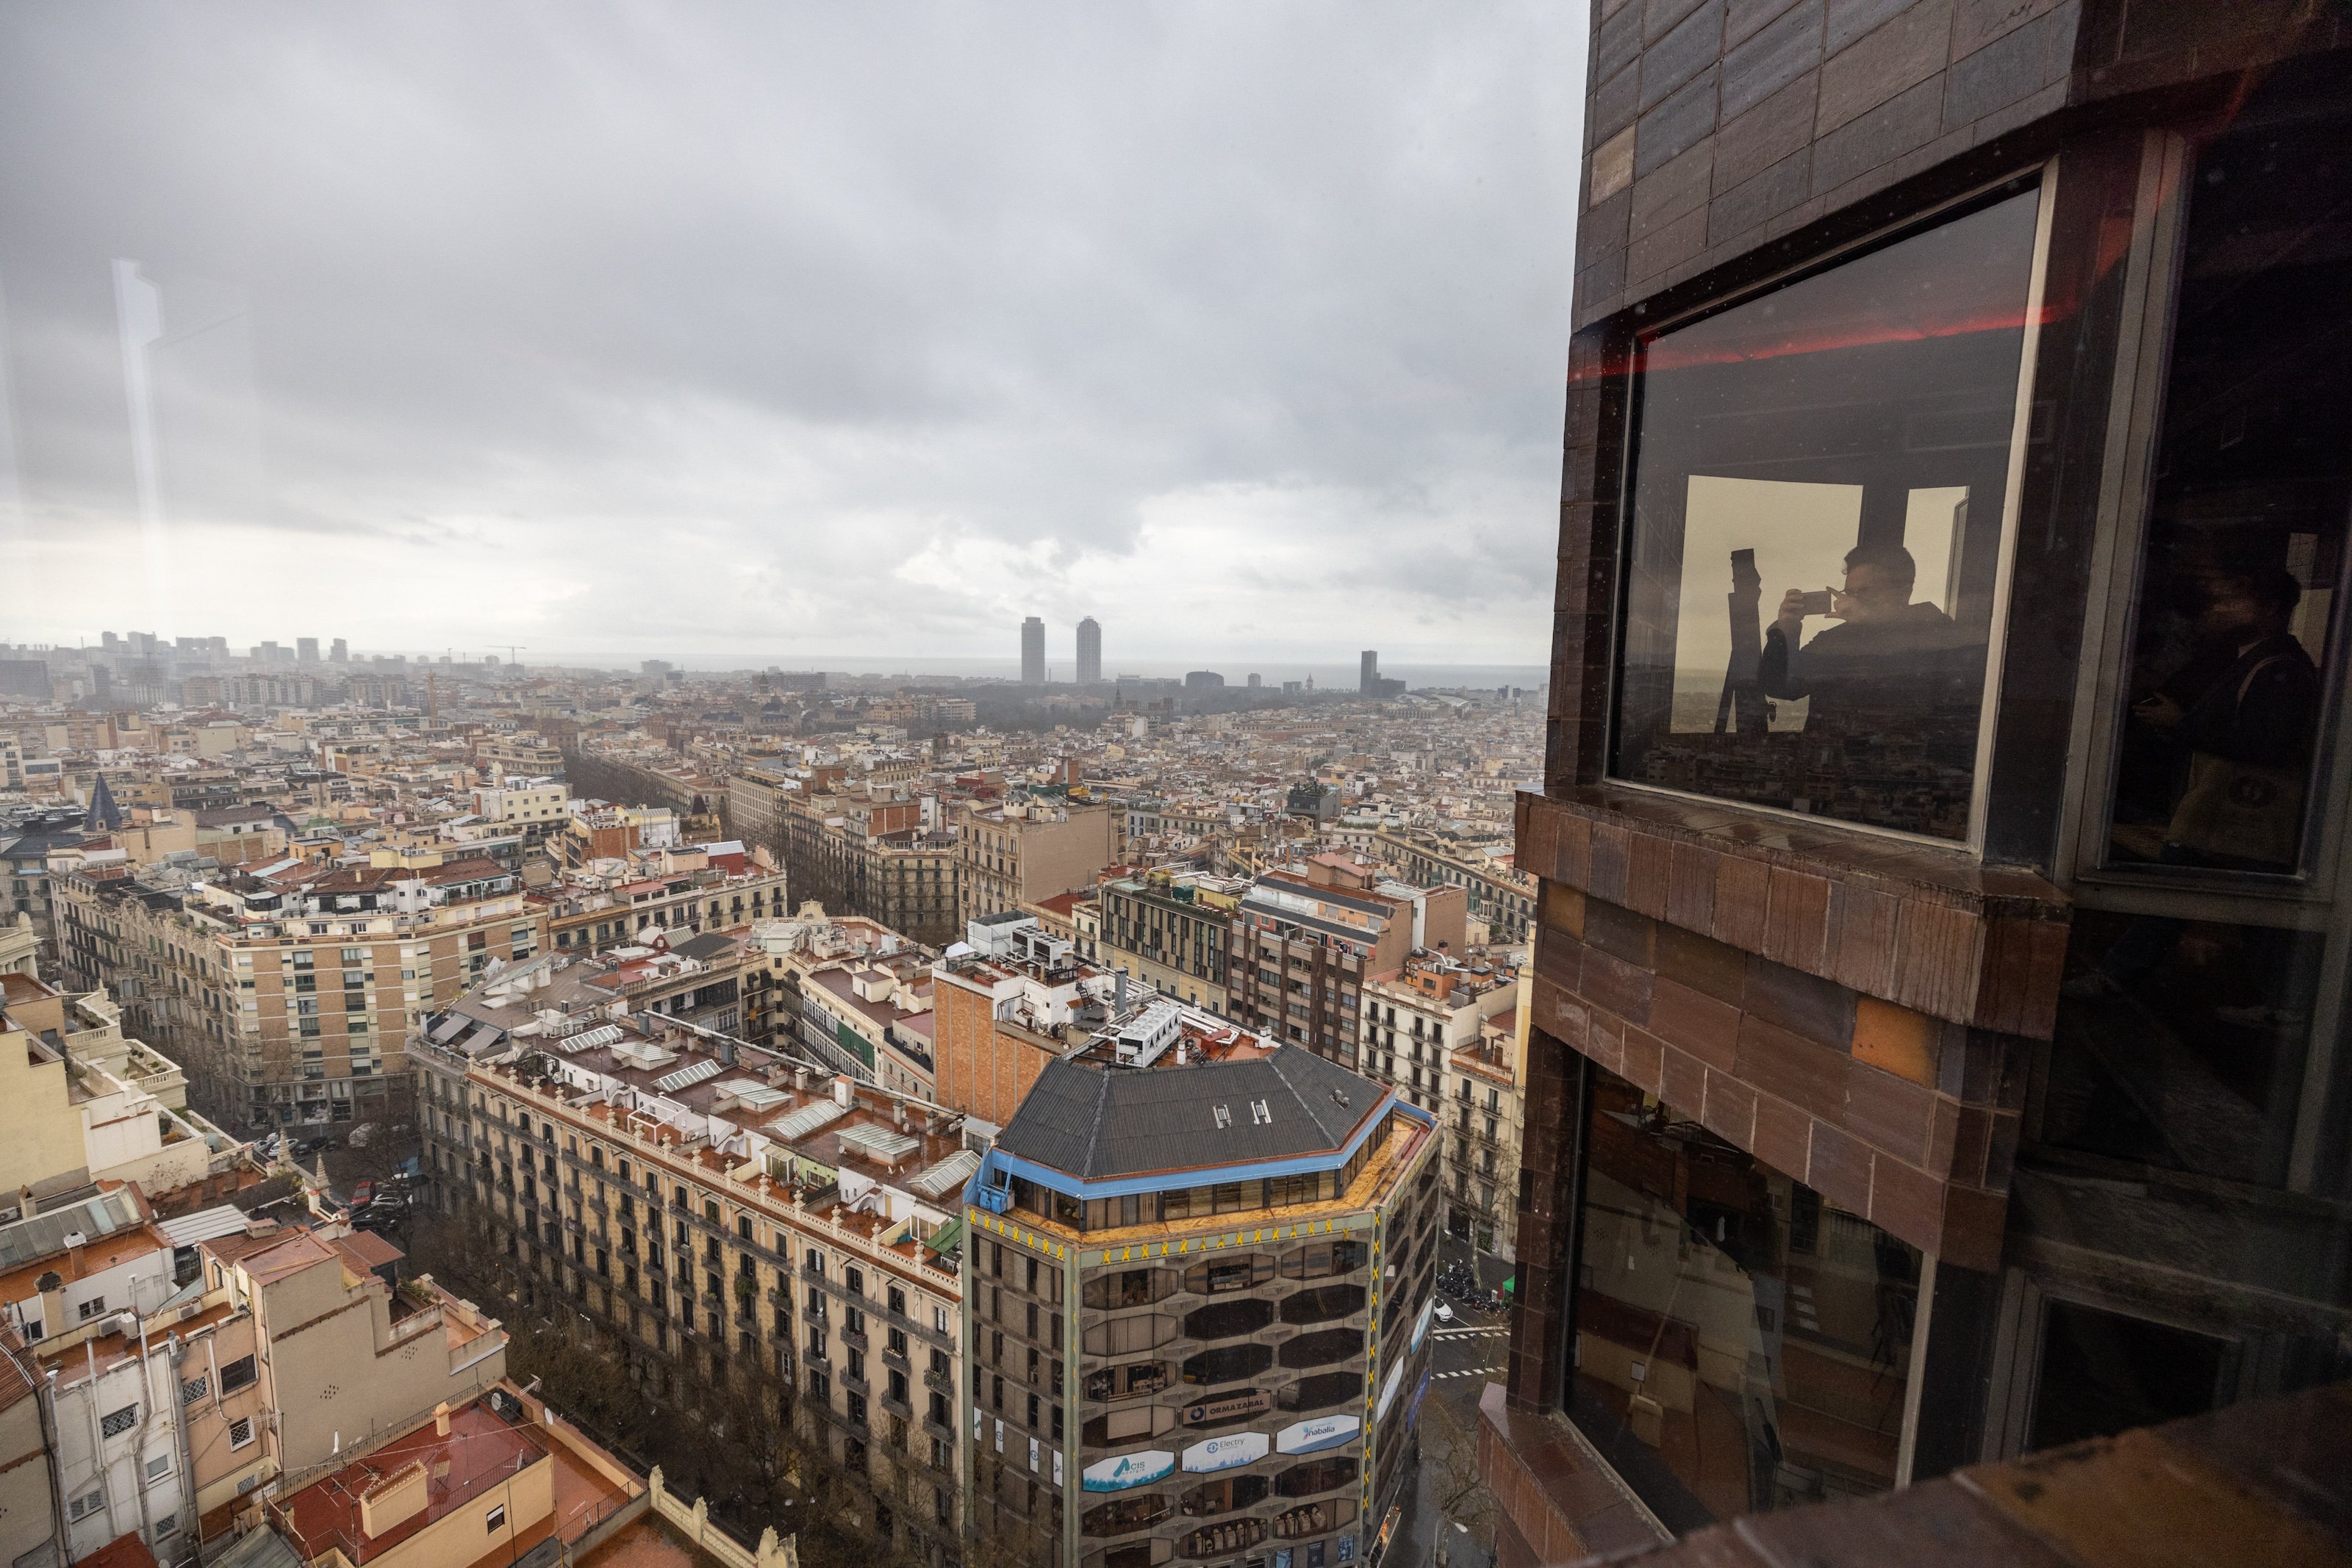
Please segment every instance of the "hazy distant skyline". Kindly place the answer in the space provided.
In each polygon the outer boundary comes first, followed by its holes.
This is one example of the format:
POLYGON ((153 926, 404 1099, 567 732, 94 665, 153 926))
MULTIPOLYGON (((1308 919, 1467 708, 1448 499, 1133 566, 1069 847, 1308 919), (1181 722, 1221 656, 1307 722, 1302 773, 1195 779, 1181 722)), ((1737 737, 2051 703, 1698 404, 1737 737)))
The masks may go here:
POLYGON ((355 648, 496 650, 702 664, 1017 658, 1020 619, 1045 618, 1051 664, 1067 669, 1080 616, 1104 622, 1106 673, 1181 661, 1226 672, 1343 664, 1376 645, 1388 664, 1540 665, 1549 647, 1585 24, 1581 5, 877 7, 176 6, 100 4, 0 11, 0 557, 12 585, 0 640, 74 643, 105 628, 257 641, 344 635, 355 648))

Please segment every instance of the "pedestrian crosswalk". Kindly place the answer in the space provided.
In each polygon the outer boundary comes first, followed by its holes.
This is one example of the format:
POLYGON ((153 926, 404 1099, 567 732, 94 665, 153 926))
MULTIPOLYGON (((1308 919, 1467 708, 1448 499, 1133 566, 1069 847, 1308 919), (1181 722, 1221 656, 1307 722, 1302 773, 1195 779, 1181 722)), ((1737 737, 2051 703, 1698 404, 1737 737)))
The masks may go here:
POLYGON ((1465 1369, 1433 1373, 1432 1376, 1436 1379, 1444 1379, 1489 1375, 1505 1370, 1501 1365, 1465 1369))
POLYGON ((1488 1328, 1463 1328, 1435 1331, 1433 1337, 1442 1340, 1453 1340, 1471 1338, 1508 1336, 1509 1329, 1503 1327, 1488 1328))

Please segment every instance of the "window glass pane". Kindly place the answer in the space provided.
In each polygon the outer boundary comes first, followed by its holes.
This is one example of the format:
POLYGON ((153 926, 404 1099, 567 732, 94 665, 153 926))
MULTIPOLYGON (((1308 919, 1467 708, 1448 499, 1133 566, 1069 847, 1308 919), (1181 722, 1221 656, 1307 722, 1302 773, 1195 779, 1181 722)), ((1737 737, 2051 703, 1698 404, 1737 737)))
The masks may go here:
POLYGON ((2039 195, 2028 192, 1643 343, 1627 585, 1628 606, 1612 768, 1621 778, 1949 839, 1966 836, 2011 446, 2039 195))
POLYGON ((1581 1237, 1570 1415, 1662 1521, 1678 1532, 1738 1513, 1885 1490, 1895 1483, 1921 1264, 1917 1250, 1710 1134, 1622 1080, 1601 1071, 1595 1079, 1581 1237))
POLYGON ((2345 567, 2347 508, 2352 506, 2352 444, 2346 440, 2352 386, 2352 255, 2342 244, 2342 208, 2314 200, 2306 180, 2277 177, 2282 169, 2343 173, 2352 166, 2352 125, 2341 120, 2240 131, 2211 143, 2197 158, 2189 189, 2173 340, 2135 613, 2126 717, 2114 791, 2109 860, 2281 873, 2301 868, 2324 696, 2342 683, 2331 640, 2345 567))
POLYGON ((2047 1307, 2028 1448, 2038 1450, 2200 1414, 2213 1408, 2231 1345, 2210 1336, 2077 1303, 2053 1301, 2047 1307))
POLYGON ((2079 967, 2063 986, 2042 1134, 2052 1144, 2218 1177, 2272 1184, 2283 1181, 2293 1138, 2324 948, 2324 935, 2273 926, 2194 922, 2172 916, 2077 910, 2069 946, 2069 962, 2079 967))

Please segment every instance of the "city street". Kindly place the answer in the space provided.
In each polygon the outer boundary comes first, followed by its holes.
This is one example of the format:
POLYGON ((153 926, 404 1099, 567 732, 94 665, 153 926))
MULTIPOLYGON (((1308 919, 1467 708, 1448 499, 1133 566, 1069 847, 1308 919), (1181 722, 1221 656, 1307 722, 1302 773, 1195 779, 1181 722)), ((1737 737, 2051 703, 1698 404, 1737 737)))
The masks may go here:
MULTIPOLYGON (((1455 1312, 1455 1322, 1435 1328, 1431 1382, 1419 1416, 1420 1470, 1406 1513, 1383 1568, 1429 1568, 1442 1550, 1448 1568, 1485 1568, 1492 1560, 1494 1509, 1478 1474, 1476 1433, 1477 1404, 1486 1385, 1502 1379, 1507 1354, 1509 1316, 1440 1295, 1455 1312)), ((1448 1239, 1441 1253, 1441 1263, 1473 1262, 1483 1283, 1491 1290, 1510 1275, 1513 1265, 1490 1256, 1475 1255, 1465 1243, 1448 1239)))

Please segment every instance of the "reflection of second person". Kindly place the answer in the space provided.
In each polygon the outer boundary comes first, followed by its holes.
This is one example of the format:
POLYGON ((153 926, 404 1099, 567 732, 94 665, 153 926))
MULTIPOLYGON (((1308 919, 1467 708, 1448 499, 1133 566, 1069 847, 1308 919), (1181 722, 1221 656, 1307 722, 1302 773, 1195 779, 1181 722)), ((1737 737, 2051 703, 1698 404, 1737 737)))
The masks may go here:
POLYGON ((1966 676, 1955 656, 1964 653, 1962 632, 1942 609, 1930 602, 1911 601, 1917 573, 1912 555, 1900 545, 1861 545, 1846 553, 1843 590, 1833 591, 1830 614, 1836 622, 1802 640, 1805 592, 1789 589, 1763 643, 1761 683, 1766 695, 1781 700, 1809 699, 1806 731, 1847 731, 1877 724, 1892 710, 1926 710, 1944 700, 1971 695, 1953 679, 1966 676))

